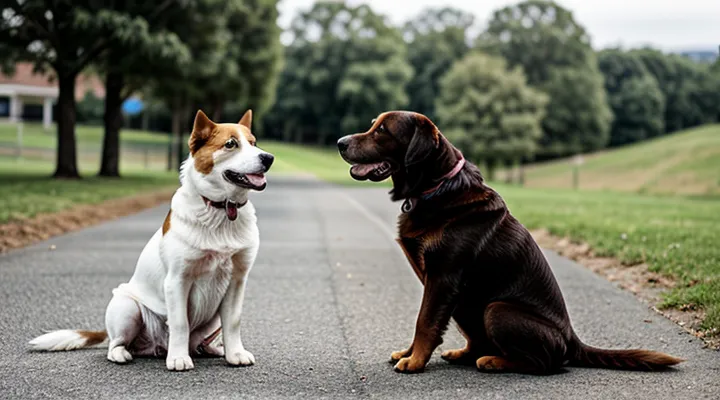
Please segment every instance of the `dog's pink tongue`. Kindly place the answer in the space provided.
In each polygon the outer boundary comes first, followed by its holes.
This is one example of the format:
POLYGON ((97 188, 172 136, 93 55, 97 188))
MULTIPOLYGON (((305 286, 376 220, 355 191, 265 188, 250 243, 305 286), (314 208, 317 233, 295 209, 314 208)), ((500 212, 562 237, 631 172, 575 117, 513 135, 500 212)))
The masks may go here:
POLYGON ((260 187, 266 183, 266 179, 264 174, 246 174, 245 176, 246 178, 253 186, 260 187))
POLYGON ((365 176, 381 165, 381 163, 374 163, 372 164, 357 164, 352 166, 351 168, 353 173, 358 176, 365 176))
POLYGON ((237 217, 238 213, 237 212, 237 207, 236 203, 228 201, 226 201, 225 206, 226 213, 229 220, 234 221, 237 217))

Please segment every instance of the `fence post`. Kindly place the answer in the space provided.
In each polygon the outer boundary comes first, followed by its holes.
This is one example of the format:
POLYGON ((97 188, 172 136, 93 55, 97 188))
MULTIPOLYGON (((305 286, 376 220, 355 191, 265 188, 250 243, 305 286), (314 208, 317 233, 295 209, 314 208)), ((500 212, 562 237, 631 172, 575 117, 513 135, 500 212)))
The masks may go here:
POLYGON ((577 190, 579 187, 579 173, 580 167, 583 163, 584 161, 582 155, 578 154, 573 157, 573 174, 572 178, 573 180, 572 185, 573 183, 573 189, 577 190))
POLYGON ((23 134, 24 126, 22 121, 19 121, 17 127, 17 158, 20 159, 22 158, 23 148, 23 134))

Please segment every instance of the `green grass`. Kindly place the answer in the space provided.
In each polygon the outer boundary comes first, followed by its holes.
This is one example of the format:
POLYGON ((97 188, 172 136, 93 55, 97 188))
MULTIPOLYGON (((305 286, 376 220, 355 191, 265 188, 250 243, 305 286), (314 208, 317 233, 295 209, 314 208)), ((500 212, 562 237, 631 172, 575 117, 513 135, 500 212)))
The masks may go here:
POLYGON ((47 161, 31 160, 17 160, 0 156, 0 223, 31 217, 37 214, 60 211, 81 204, 96 204, 109 199, 129 196, 143 192, 167 189, 178 186, 177 173, 173 173, 127 169, 123 170, 123 179, 105 179, 96 177, 90 166, 81 165, 81 169, 88 177, 81 180, 54 180, 49 178, 53 170, 53 164, 47 161))
MULTIPOLYGON (((373 182, 362 182, 353 180, 349 175, 350 165, 343 161, 336 149, 329 147, 303 146, 277 142, 271 142, 259 140, 258 145, 263 149, 275 155, 275 161, 272 168, 272 172, 297 172, 308 173, 328 182, 346 185, 363 186, 372 186, 373 182)), ((389 186, 389 182, 384 182, 383 185, 389 186)))
MULTIPOLYGON (((514 215, 529 228, 547 228, 551 233, 589 243, 598 255, 616 257, 625 264, 632 265, 645 262, 649 269, 676 279, 677 287, 665 296, 661 307, 677 307, 689 304, 704 308, 707 313, 703 327, 720 329, 720 247, 717 242, 720 237, 720 200, 713 198, 696 198, 676 196, 662 196, 604 191, 577 191, 566 189, 541 189, 493 184, 507 201, 514 215)), ((309 173, 330 182, 346 185, 362 184, 349 178, 348 166, 332 148, 307 147, 276 143, 261 143, 261 147, 274 153, 277 158, 276 166, 283 172, 300 172, 309 173)), ((621 169, 615 169, 618 179, 622 179, 621 169)))
MULTIPOLYGON (((580 168, 580 188, 658 194, 673 194, 713 196, 720 195, 720 124, 714 124, 691 129, 648 141, 598 153, 585 156, 585 162, 580 168)), ((569 159, 539 164, 526 168, 526 185, 530 187, 553 188, 572 188, 572 168, 569 159)))
POLYGON ((713 199, 645 195, 595 191, 591 192, 551 189, 531 189, 500 185, 495 188, 503 195, 514 215, 529 228, 546 228, 553 234, 588 243, 598 255, 615 257, 628 266, 645 262, 650 270, 674 278, 678 286, 668 293, 660 307, 677 307, 685 305, 699 306, 707 312, 703 327, 720 329, 720 247, 717 242, 720 237, 720 201, 713 199))
MULTIPOLYGON (((45 131, 40 123, 24 123, 22 131, 22 142, 23 146, 43 149, 56 149, 56 128, 53 126, 49 131, 45 131)), ((144 131, 130 130, 121 130, 121 142, 122 146, 141 147, 148 146, 165 148, 170 140, 169 134, 144 131)), ((102 142, 103 128, 98 126, 76 126, 76 139, 79 148, 100 148, 102 142)), ((0 146, 16 146, 18 141, 18 130, 17 125, 4 123, 0 125, 0 146)))

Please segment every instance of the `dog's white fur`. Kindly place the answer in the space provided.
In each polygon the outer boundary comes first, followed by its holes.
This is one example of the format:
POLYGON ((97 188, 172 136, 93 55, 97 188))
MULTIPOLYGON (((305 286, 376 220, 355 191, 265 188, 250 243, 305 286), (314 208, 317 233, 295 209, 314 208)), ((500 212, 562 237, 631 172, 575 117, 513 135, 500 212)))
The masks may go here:
MULTIPOLYGON (((107 308, 105 320, 109 342, 107 358, 116 363, 127 363, 135 356, 165 356, 168 370, 188 370, 194 367, 190 352, 196 351, 224 357, 230 365, 252 365, 255 361, 254 356, 244 348, 241 337, 241 313, 247 277, 258 253, 259 235, 254 207, 248 199, 249 189, 234 185, 223 178, 222 172, 229 169, 242 174, 266 172, 259 155, 267 153, 250 144, 237 124, 221 124, 227 128, 233 125, 239 130, 240 149, 221 148, 213 153, 214 165, 210 173, 204 174, 196 170, 192 155, 182 164, 181 185, 172 198, 169 230, 158 229, 142 251, 131 279, 113 290, 113 296, 107 308), (202 196, 213 201, 231 200, 244 206, 238 209, 237 220, 231 221, 224 210, 207 205, 202 196), (206 340, 222 326, 222 343, 206 340)), ((61 330, 42 335, 29 343, 38 350, 68 350, 85 347, 90 344, 83 331, 61 330)))

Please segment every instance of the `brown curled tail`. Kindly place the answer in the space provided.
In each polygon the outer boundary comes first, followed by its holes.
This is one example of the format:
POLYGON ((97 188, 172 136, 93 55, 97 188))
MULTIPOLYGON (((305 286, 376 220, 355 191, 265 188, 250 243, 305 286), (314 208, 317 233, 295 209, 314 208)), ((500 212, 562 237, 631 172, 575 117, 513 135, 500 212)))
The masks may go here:
POLYGON ((600 349, 582 344, 575 359, 571 361, 571 365, 581 367, 649 371, 653 371, 665 369, 682 362, 686 360, 663 353, 655 351, 634 349, 630 350, 614 350, 600 349))

